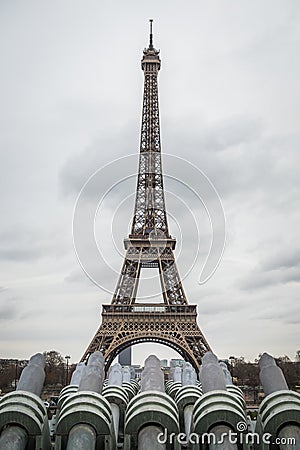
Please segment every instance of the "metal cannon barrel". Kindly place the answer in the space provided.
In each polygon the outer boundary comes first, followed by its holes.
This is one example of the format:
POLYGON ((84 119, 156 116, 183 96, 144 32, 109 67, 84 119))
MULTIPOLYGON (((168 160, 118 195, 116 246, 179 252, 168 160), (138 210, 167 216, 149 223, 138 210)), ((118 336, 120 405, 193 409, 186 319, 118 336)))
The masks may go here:
MULTIPOLYGON (((259 362, 260 370, 260 378, 266 397, 261 404, 259 410, 258 419, 256 425, 256 430, 259 434, 268 433, 272 436, 272 442, 278 442, 279 448, 283 450, 297 450, 300 446, 300 395, 296 392, 289 390, 283 372, 277 365, 274 359, 271 355, 264 353, 261 357, 259 362)), ((257 447, 263 449, 263 446, 257 447)))
POLYGON ((66 396, 62 404, 58 418, 56 428, 56 439, 55 446, 56 450, 97 450, 104 447, 104 442, 107 441, 107 448, 114 448, 115 442, 115 438, 112 420, 112 415, 109 402, 100 394, 102 390, 104 377, 104 359, 102 353, 97 351, 90 356, 87 366, 83 369, 79 383, 78 391, 72 395, 66 396))
MULTIPOLYGON (((123 433, 124 429, 124 424, 125 410, 129 401, 128 390, 123 385, 123 373, 122 366, 118 363, 117 363, 111 367, 108 378, 107 383, 103 390, 103 396, 109 401, 111 408, 114 426, 116 441, 118 441, 119 431, 119 427, 123 433)), ((129 385, 131 383, 126 383, 129 385)))
POLYGON ((191 432, 192 422, 192 418, 194 409, 194 405, 198 399, 202 396, 202 390, 199 386, 196 373, 194 369, 190 363, 185 363, 182 369, 181 378, 182 386, 177 391, 175 397, 175 401, 177 405, 179 410, 180 428, 184 430, 187 441, 191 432))
POLYGON ((32 356, 28 364, 22 372, 16 391, 6 394, 1 401, 0 406, 0 428, 1 432, 0 441, 0 450, 33 450, 42 448, 46 450, 50 449, 50 436, 46 410, 42 401, 39 397, 44 384, 45 376, 44 368, 45 366, 45 359, 43 355, 39 353, 32 356))
POLYGON ((166 444, 159 439, 159 436, 164 434, 165 429, 170 433, 179 433, 178 410, 176 404, 172 398, 165 393, 164 384, 164 379, 159 360, 156 356, 151 355, 146 359, 144 368, 141 378, 141 392, 132 399, 128 405, 126 412, 125 427, 125 443, 124 450, 131 450, 136 447, 140 450, 166 450, 166 444))
POLYGON ((224 376, 223 368, 219 365, 217 357, 212 352, 207 352, 203 357, 200 375, 200 379, 202 384, 203 396, 198 399, 194 407, 193 418, 193 432, 204 437, 208 432, 214 439, 208 443, 210 450, 238 450, 237 444, 231 441, 229 437, 232 432, 240 433, 240 423, 245 424, 245 430, 246 432, 247 423, 244 405, 236 392, 232 393, 226 386, 226 381, 230 382, 230 378, 224 376))

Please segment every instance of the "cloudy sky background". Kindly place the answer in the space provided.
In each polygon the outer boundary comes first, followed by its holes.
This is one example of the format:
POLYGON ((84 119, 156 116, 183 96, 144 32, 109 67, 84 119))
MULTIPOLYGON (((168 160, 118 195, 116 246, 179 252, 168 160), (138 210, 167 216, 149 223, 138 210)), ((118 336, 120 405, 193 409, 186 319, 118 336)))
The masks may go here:
MULTIPOLYGON (((1 212, 0 235, 0 357, 27 358, 35 352, 54 349, 78 361, 100 324, 101 303, 110 303, 111 295, 91 282, 78 264, 72 241, 72 216, 76 199, 83 185, 96 170, 116 159, 138 153, 143 79, 140 60, 148 39, 148 18, 154 18, 154 45, 161 50, 162 66, 159 79, 162 144, 163 151, 193 163, 210 179, 221 197, 226 216, 227 242, 222 262, 213 277, 203 286, 197 283, 209 246, 210 230, 201 203, 180 184, 166 178, 167 201, 171 234, 178 238, 177 256, 180 273, 185 274, 191 266, 195 255, 195 242, 200 245, 196 264, 183 281, 189 302, 198 305, 199 325, 215 352, 223 358, 233 355, 254 359, 260 352, 268 351, 276 356, 286 354, 293 358, 299 347, 299 284, 300 280, 299 231, 300 158, 299 153, 300 6, 298 1, 188 1, 115 2, 65 0, 47 2, 29 0, 1 2, 0 8, 0 160, 1 212)), ((122 239, 127 235, 133 208, 135 180, 132 175, 128 182, 114 189, 103 204, 96 223, 97 241, 113 271, 102 281, 108 289, 114 289, 122 262, 122 239)), ((134 360, 141 363, 154 345, 135 346, 134 360)), ((100 176, 98 189, 91 192, 91 202, 99 201, 104 193, 100 176)), ((176 354, 166 347, 155 347, 158 356, 167 358, 176 354)), ((101 280, 105 264, 100 257, 93 267, 101 280)), ((120 178, 136 173, 136 166, 124 165, 120 178)), ((164 170, 172 176, 172 168, 166 156, 164 170)), ((188 178, 190 169, 184 164, 182 178, 188 178)), ((113 166, 104 171, 109 178, 113 166)))

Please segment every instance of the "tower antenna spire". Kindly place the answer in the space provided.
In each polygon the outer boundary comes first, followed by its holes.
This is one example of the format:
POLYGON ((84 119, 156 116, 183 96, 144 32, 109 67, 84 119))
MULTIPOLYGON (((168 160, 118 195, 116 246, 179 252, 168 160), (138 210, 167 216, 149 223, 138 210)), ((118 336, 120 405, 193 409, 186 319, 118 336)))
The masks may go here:
POLYGON ((153 19, 149 19, 150 25, 150 39, 149 48, 151 48, 152 50, 153 46, 153 36, 152 27, 153 19))

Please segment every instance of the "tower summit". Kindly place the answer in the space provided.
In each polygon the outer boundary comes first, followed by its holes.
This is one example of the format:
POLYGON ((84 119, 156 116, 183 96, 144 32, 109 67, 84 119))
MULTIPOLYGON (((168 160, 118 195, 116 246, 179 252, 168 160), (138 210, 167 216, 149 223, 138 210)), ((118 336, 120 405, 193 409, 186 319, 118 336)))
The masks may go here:
POLYGON ((153 49, 153 33, 152 29, 153 19, 149 19, 150 27, 150 36, 149 49, 153 49))
POLYGON ((136 192, 135 206, 130 235, 124 241, 125 257, 117 285, 110 305, 103 305, 101 324, 81 360, 86 361, 90 354, 97 350, 103 351, 107 367, 121 351, 135 344, 145 342, 154 342, 164 344, 174 349, 187 361, 191 362, 196 369, 200 366, 202 357, 210 348, 197 323, 196 305, 188 305, 186 297, 176 265, 173 251, 177 241, 169 234, 165 202, 162 170, 158 91, 158 75, 161 65, 159 51, 154 48, 153 43, 152 18, 150 24, 150 36, 148 48, 144 49, 141 64, 144 75, 144 86, 138 174, 136 192), (142 269, 158 268, 163 303, 136 303, 138 286, 142 269))

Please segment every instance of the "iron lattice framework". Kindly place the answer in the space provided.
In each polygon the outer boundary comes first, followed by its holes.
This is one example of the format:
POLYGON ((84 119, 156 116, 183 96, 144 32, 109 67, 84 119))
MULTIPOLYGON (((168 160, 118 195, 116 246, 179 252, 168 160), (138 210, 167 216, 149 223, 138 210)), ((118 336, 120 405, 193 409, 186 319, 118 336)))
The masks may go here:
POLYGON ((169 235, 164 194, 161 153, 158 90, 158 72, 160 68, 159 52, 153 46, 152 21, 150 21, 150 40, 149 47, 143 51, 142 67, 144 74, 144 87, 139 164, 134 215, 130 235, 124 242, 126 252, 122 269, 111 304, 103 306, 102 323, 82 358, 84 362, 93 351, 102 350, 108 366, 121 350, 131 345, 143 342, 156 342, 165 344, 175 349, 188 361, 198 368, 204 353, 211 349, 197 324, 196 306, 188 304, 176 265, 173 251, 177 241, 169 235), (142 268, 158 268, 164 302, 160 304, 146 304, 136 303, 137 290, 142 268))

